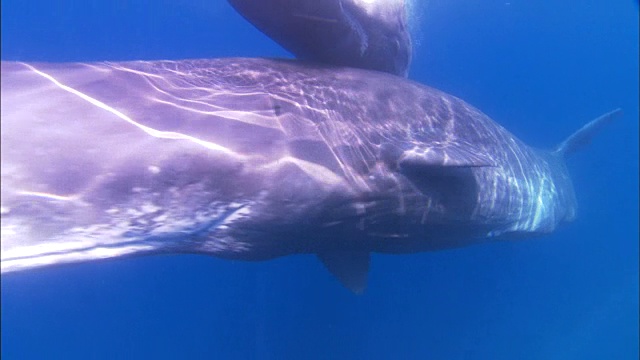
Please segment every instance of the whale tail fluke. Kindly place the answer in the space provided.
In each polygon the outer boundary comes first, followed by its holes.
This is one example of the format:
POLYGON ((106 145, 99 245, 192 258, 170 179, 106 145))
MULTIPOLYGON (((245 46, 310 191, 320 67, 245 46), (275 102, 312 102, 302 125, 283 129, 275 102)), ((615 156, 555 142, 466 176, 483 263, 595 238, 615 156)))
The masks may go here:
POLYGON ((554 152, 564 157, 566 157, 581 149, 590 143, 593 137, 606 125, 616 118, 620 117, 623 113, 621 109, 618 108, 599 117, 589 122, 571 135, 554 149, 554 152))

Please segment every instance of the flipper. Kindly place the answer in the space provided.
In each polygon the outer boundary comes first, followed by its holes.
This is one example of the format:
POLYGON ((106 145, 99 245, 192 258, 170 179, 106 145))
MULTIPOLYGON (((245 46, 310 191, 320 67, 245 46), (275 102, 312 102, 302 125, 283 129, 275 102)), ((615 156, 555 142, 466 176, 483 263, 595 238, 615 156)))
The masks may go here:
POLYGON ((616 118, 622 116, 622 109, 618 108, 591 121, 568 137, 567 139, 557 146, 554 152, 565 157, 572 154, 577 151, 580 150, 591 142, 592 138, 606 125, 616 118))
MULTIPOLYGON (((418 188, 425 193, 430 193, 450 210, 454 210, 459 217, 466 217, 473 208, 473 204, 467 200, 476 198, 477 185, 472 172, 473 168, 495 166, 494 161, 488 156, 479 151, 474 151, 463 146, 454 144, 445 147, 415 148, 403 152, 390 144, 384 144, 381 156, 391 168, 405 176, 418 188)), ((325 266, 345 287, 358 294, 362 293, 366 287, 370 256, 369 252, 344 251, 340 252, 325 252, 317 255, 325 266)))
POLYGON ((445 145, 421 146, 415 146, 409 149, 397 145, 389 142, 381 145, 379 156, 386 164, 390 169, 404 173, 414 171, 421 171, 429 169, 446 168, 461 168, 490 167, 495 166, 495 161, 481 149, 477 149, 464 144, 450 143, 445 145))
POLYGON ((370 255, 368 252, 344 251, 339 252, 329 252, 318 254, 319 258, 328 270, 346 287, 356 294, 360 294, 365 290, 366 286, 370 260, 370 255))
POLYGON ((404 151, 394 150, 392 146, 385 147, 382 155, 388 166, 404 176, 419 190, 441 204, 450 214, 454 214, 461 219, 467 218, 474 209, 474 202, 469 199, 476 199, 478 188, 474 172, 475 168, 495 166, 495 161, 482 151, 458 144, 452 143, 446 146, 438 147, 417 147, 404 151))
POLYGON ((411 59, 411 41, 407 23, 406 8, 404 0, 368 2, 353 0, 229 0, 230 4, 244 17, 261 31, 299 58, 333 65, 353 67, 386 72, 406 77, 411 59))

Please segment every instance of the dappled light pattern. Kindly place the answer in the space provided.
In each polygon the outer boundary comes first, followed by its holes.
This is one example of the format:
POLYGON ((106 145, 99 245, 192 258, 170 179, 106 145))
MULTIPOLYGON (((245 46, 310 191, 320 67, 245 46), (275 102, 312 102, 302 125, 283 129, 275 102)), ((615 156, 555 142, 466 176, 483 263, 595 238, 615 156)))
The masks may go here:
POLYGON ((2 272, 45 265, 152 253, 204 253, 226 258, 256 260, 297 253, 314 253, 345 249, 362 251, 409 252, 452 247, 503 235, 551 232, 560 221, 572 219, 575 206, 570 182, 561 158, 526 146, 486 116, 459 99, 399 77, 361 70, 314 65, 291 61, 256 59, 220 59, 208 60, 75 64, 2 63, 2 272))

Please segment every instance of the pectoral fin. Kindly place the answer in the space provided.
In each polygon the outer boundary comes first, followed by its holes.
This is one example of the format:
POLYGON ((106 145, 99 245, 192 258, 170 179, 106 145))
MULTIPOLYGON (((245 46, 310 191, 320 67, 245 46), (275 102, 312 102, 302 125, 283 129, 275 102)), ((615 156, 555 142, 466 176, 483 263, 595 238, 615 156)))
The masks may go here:
POLYGON ((477 198, 477 184, 473 169, 496 166, 492 158, 478 149, 454 144, 443 147, 414 148, 403 152, 396 161, 396 170, 407 178, 418 189, 440 203, 447 211, 450 217, 455 215, 461 219, 466 219, 474 209, 477 198))
POLYGON ((343 285, 356 294, 360 294, 365 290, 366 286, 370 259, 370 254, 367 252, 343 251, 341 252, 332 252, 322 253, 317 255, 325 266, 343 285))

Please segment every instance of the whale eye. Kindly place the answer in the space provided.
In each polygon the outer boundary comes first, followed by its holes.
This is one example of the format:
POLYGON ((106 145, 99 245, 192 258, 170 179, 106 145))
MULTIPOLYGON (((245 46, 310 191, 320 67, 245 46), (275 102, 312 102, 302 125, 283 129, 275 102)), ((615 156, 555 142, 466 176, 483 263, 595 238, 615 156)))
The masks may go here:
POLYGON ((281 110, 281 106, 278 104, 277 104, 273 106, 273 109, 276 116, 280 116, 282 112, 281 110))

